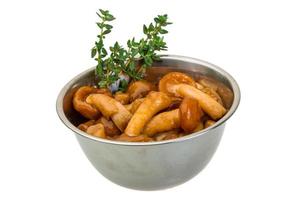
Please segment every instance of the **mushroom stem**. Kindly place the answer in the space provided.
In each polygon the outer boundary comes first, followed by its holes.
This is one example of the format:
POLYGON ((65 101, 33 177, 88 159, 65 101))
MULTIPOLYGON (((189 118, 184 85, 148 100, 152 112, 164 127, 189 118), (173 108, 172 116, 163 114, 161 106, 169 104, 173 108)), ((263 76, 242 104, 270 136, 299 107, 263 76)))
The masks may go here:
POLYGON ((174 84, 176 85, 172 85, 169 89, 170 92, 178 96, 183 97, 188 97, 196 99, 198 101, 199 105, 211 118, 216 120, 220 118, 226 113, 226 109, 220 104, 210 96, 194 87, 187 84, 174 84))
POLYGON ((136 136, 140 135, 145 125, 152 117, 153 116, 160 111, 168 107, 171 103, 171 98, 166 94, 162 92, 150 92, 152 93, 148 94, 144 101, 143 101, 130 120, 125 130, 125 134, 129 136, 136 136))
POLYGON ((157 133, 169 131, 180 127, 180 122, 179 109, 173 109, 175 110, 160 113, 152 118, 145 127, 143 133, 151 137, 157 133))
POLYGON ((89 103, 93 105, 99 109, 103 115, 107 118, 111 117, 112 120, 118 128, 123 132, 125 128, 132 115, 122 104, 113 98, 105 95, 99 94, 92 94, 88 96, 87 101, 89 103))

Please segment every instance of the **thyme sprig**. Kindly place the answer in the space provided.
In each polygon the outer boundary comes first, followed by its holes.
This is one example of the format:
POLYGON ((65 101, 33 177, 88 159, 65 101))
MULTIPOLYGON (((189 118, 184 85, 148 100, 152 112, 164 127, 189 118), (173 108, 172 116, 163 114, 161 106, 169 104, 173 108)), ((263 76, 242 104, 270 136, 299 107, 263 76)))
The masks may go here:
MULTIPOLYGON (((143 30, 145 37, 137 41, 134 37, 127 41, 127 47, 125 48, 115 41, 114 45, 109 47, 110 54, 109 55, 104 45, 105 36, 110 33, 113 26, 109 22, 113 21, 115 18, 109 11, 100 9, 97 14, 101 21, 96 23, 100 29, 100 34, 97 36, 99 41, 96 41, 94 46, 91 51, 91 57, 97 61, 96 74, 99 80, 98 85, 100 88, 104 87, 108 87, 120 78, 120 74, 125 74, 134 80, 139 80, 144 77, 146 69, 152 65, 155 60, 159 60, 160 56, 156 52, 167 50, 167 46, 162 35, 166 34, 169 32, 164 28, 172 22, 168 22, 168 15, 159 15, 154 18, 154 22, 149 24, 148 26, 144 25, 143 30)), ((123 80, 120 85, 120 90, 126 89, 126 84, 123 80)))

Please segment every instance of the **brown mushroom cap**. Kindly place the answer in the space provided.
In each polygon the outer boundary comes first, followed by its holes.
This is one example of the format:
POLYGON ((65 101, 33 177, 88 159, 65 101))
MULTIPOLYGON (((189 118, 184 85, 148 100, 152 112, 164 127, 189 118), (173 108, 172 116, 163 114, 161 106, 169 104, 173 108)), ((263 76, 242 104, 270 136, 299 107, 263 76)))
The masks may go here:
POLYGON ((89 86, 82 86, 76 91, 73 97, 73 103, 74 109, 80 113, 80 114, 89 119, 95 119, 99 118, 101 113, 94 107, 88 103, 86 101, 87 96, 97 91, 97 89, 89 86))
POLYGON ((159 91, 164 92, 172 96, 174 95, 174 94, 170 92, 171 86, 176 84, 180 84, 182 83, 190 85, 196 87, 196 82, 189 76, 183 73, 177 72, 171 72, 163 76, 159 82, 159 91))
POLYGON ((187 133, 189 133, 195 130, 199 124, 200 120, 200 119, 203 115, 203 111, 201 109, 198 104, 198 101, 192 98, 186 97, 185 97, 182 102, 179 108, 180 122, 181 128, 187 133))
POLYGON ((132 82, 129 86, 127 90, 127 92, 129 95, 129 101, 132 102, 136 99, 144 97, 151 91, 156 90, 156 89, 155 85, 145 80, 140 80, 138 81, 132 82))

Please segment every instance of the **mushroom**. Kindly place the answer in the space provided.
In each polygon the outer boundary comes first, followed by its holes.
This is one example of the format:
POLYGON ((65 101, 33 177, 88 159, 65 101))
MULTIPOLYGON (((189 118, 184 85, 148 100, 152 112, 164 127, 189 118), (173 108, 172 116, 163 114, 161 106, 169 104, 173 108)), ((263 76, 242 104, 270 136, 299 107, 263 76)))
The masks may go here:
POLYGON ((140 80, 138 81, 132 82, 129 86, 127 90, 128 95, 129 93, 129 98, 130 102, 132 102, 136 99, 144 97, 151 91, 156 90, 155 85, 145 80, 140 80))
POLYGON ((129 102, 129 95, 128 93, 124 93, 119 91, 115 93, 114 98, 122 104, 125 105, 123 104, 128 104, 129 102))
POLYGON ((204 128, 207 128, 211 126, 216 123, 215 121, 211 120, 207 120, 206 122, 205 120, 204 128))
POLYGON ((224 105, 226 109, 229 109, 231 106, 233 101, 233 97, 234 97, 233 93, 227 86, 222 83, 218 82, 215 80, 211 78, 205 77, 201 77, 201 78, 199 81, 200 84, 207 88, 210 88, 218 93, 221 98, 224 105))
POLYGON ((153 139, 145 135, 131 136, 126 135, 128 134, 121 134, 120 136, 115 139, 119 141, 135 142, 148 142, 153 141, 153 139))
POLYGON ((160 141, 165 140, 174 139, 179 137, 178 130, 171 130, 173 131, 169 131, 156 134, 154 138, 155 138, 156 141, 160 141))
POLYGON ((99 123, 94 125, 93 125, 87 128, 86 132, 91 135, 102 138, 105 138, 106 137, 105 130, 103 124, 99 123))
POLYGON ((86 102, 95 107, 102 113, 102 115, 108 119, 109 117, 118 112, 118 109, 115 102, 117 102, 116 100, 111 97, 105 95, 99 94, 91 94, 86 98, 86 102))
POLYGON ((95 106, 108 120, 109 117, 122 132, 125 128, 132 115, 122 104, 113 98, 102 94, 92 94, 87 97, 86 101, 91 104, 95 106))
POLYGON ((162 92, 150 92, 145 99, 141 104, 133 115, 128 124, 126 128, 124 133, 128 135, 129 136, 136 136, 140 135, 146 123, 157 113, 162 110, 166 108, 171 104, 171 100, 169 96, 166 94, 162 92))
POLYGON ((218 87, 217 92, 220 96, 223 102, 226 109, 229 109, 231 106, 233 102, 234 96, 233 92, 226 86, 225 85, 220 83, 218 87))
POLYGON ((103 124, 105 131, 106 135, 112 137, 116 135, 119 135, 120 133, 120 131, 116 126, 111 120, 108 120, 104 117, 102 117, 98 120, 96 121, 99 122, 103 124))
POLYGON ((172 101, 170 105, 167 109, 168 111, 173 110, 179 108, 180 105, 182 101, 182 98, 178 97, 171 97, 171 101, 172 101))
POLYGON ((190 85, 184 84, 171 85, 169 91, 178 96, 184 97, 188 97, 196 99, 198 101, 198 105, 204 110, 202 111, 206 112, 212 119, 216 119, 215 120, 220 118, 226 113, 226 109, 219 103, 217 101, 207 94, 190 85))
POLYGON ((157 133, 169 131, 180 127, 180 122, 179 109, 173 109, 175 110, 164 112, 163 112, 153 117, 146 125, 142 133, 151 137, 157 133))
POLYGON ((201 108, 209 115, 214 119, 218 119, 222 117, 226 112, 226 109, 219 103, 214 99, 205 93, 196 88, 196 84, 192 78, 182 73, 176 72, 171 72, 163 77, 160 81, 159 84, 159 90, 175 96, 184 98, 185 97, 189 97, 193 98, 197 100, 200 107, 201 108))
POLYGON ((123 132, 125 129, 132 116, 132 115, 121 103, 117 102, 116 105, 118 109, 118 112, 115 114, 111 116, 112 120, 119 129, 123 132))
POLYGON ((207 94, 223 106, 223 102, 221 98, 217 92, 213 89, 211 88, 205 87, 199 90, 201 90, 201 91, 207 94))
POLYGON ((100 112, 94 107, 86 102, 86 100, 87 96, 95 91, 93 87, 88 86, 85 86, 81 87, 74 93, 73 102, 74 109, 80 113, 80 114, 89 119, 96 119, 100 116, 100 112))
POLYGON ((198 82, 204 87, 214 89, 212 90, 217 91, 218 87, 218 85, 217 81, 216 81, 211 78, 207 78, 209 77, 202 76, 199 80, 198 82))
POLYGON ((199 125, 200 119, 203 115, 203 113, 201 109, 198 105, 198 101, 194 99, 186 97, 187 98, 184 98, 178 109, 170 110, 172 111, 163 112, 153 117, 146 125, 144 129, 143 133, 151 137, 157 133, 169 131, 180 127, 187 133, 193 132, 197 127, 199 125))
POLYGON ((135 113, 135 112, 141 104, 145 99, 146 98, 140 98, 135 100, 130 104, 125 105, 123 106, 133 114, 135 113))
MULTIPOLYGON (((135 100, 130 104, 124 105, 126 109, 130 111, 133 115, 135 112, 141 104, 145 99, 146 98, 140 98, 135 100)), ((171 97, 171 103, 167 109, 167 111, 168 111, 179 108, 180 103, 181 105, 182 99, 183 98, 175 97, 171 97)))
POLYGON ((195 85, 196 83, 196 88, 200 90, 204 89, 204 86, 199 83, 196 82, 195 85))
POLYGON ((190 85, 194 87, 196 87, 196 82, 189 76, 183 73, 177 72, 171 72, 162 77, 159 83, 159 91, 164 92, 172 96, 174 96, 174 93, 170 91, 169 91, 172 85, 175 85, 180 83, 184 83, 190 85))
POLYGON ((96 119, 100 117, 101 113, 94 107, 88 103, 86 101, 87 96, 94 93, 109 95, 111 95, 109 91, 105 89, 100 89, 89 86, 81 86, 74 94, 73 99, 73 103, 74 109, 80 113, 80 114, 89 119, 96 119))
POLYGON ((190 133, 194 131, 197 127, 200 121, 200 119, 203 115, 203 111, 201 109, 198 105, 198 101, 192 98, 186 97, 185 97, 180 105, 179 109, 180 121, 180 125, 183 130, 187 133, 190 133))
POLYGON ((94 125, 96 121, 94 120, 90 120, 86 122, 79 125, 78 128, 79 129, 83 131, 86 131, 88 128, 89 127, 92 125, 94 125))
POLYGON ((200 121, 195 129, 191 132, 194 132, 192 133, 200 131, 204 129, 203 121, 200 121))

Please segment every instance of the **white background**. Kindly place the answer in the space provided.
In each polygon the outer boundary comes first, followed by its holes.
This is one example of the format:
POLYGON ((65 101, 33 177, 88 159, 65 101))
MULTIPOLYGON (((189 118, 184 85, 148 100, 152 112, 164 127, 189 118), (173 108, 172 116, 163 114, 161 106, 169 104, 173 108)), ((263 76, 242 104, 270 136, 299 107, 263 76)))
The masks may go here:
POLYGON ((300 45, 300 8, 296 1, 257 0, 247 1, 236 0, 222 1, 175 1, 167 0, 131 1, 99 0, 95 1, 29 0, 2 0, 0 4, 0 146, 0 199, 162 199, 300 199, 300 133, 299 129, 300 45), (234 116, 228 121, 224 136, 216 153, 209 165, 200 174, 190 181, 177 187, 163 191, 145 192, 126 189, 109 182, 96 171, 85 157, 73 135, 60 121, 56 115, 55 104, 57 94, 64 84, 77 74, 96 63, 90 58, 90 49, 97 35, 96 12, 98 8, 109 9, 117 17, 112 34, 107 38, 107 45, 117 40, 124 44, 132 36, 140 37, 143 23, 149 23, 156 14, 168 13, 173 24, 167 37, 169 49, 168 53, 195 57, 217 64, 233 75, 240 85, 242 96, 240 107, 234 116))

